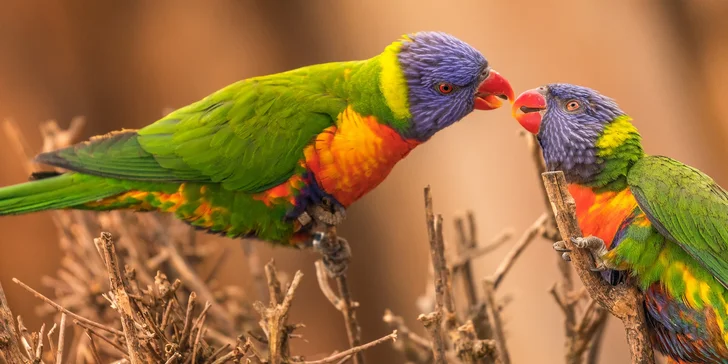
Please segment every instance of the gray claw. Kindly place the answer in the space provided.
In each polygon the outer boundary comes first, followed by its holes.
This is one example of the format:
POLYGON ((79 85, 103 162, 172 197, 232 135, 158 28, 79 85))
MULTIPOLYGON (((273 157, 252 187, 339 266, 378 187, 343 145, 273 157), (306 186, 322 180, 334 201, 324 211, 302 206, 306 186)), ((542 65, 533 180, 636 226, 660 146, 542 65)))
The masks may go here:
POLYGON ((553 244, 553 249, 558 252, 570 252, 571 250, 567 248, 565 242, 563 241, 558 241, 553 244))
POLYGON ((564 261, 570 262, 571 260, 570 253, 568 252, 564 252, 561 256, 564 261))

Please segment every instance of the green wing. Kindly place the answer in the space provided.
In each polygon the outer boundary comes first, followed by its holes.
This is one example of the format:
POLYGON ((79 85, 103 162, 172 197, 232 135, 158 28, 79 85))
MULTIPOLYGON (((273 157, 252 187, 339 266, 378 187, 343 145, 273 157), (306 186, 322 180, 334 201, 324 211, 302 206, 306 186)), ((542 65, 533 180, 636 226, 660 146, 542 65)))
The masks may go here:
POLYGON ((725 286, 728 287, 728 193, 714 182, 711 178, 696 169, 666 157, 653 156, 644 158, 634 165, 628 175, 628 183, 641 208, 658 231, 679 245, 709 271, 725 286))
POLYGON ((332 74, 346 65, 333 63, 308 67, 284 73, 244 80, 226 87, 199 101, 177 110, 158 121, 137 131, 123 131, 95 138, 68 148, 38 156, 37 161, 84 173, 122 179, 168 182, 192 181, 222 183, 225 189, 252 192, 259 192, 283 182, 293 174, 303 154, 303 149, 320 133, 334 122, 338 114, 347 107, 346 100, 327 93, 327 83, 332 82, 332 74))

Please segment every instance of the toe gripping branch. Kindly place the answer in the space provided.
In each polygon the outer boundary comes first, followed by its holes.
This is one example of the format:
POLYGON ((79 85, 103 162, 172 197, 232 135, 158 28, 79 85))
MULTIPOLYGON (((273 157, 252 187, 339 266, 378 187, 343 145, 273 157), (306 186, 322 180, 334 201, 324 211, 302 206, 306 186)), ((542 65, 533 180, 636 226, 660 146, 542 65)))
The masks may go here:
MULTIPOLYGON (((590 269, 592 271, 599 272, 614 268, 605 261, 604 257, 608 251, 603 240, 594 236, 590 236, 588 237, 576 237, 570 239, 575 248, 584 249, 588 250, 592 257, 595 266, 590 269)), ((558 241, 553 244, 554 250, 562 254, 562 258, 566 261, 571 261, 571 249, 569 249, 564 241, 558 241)))
POLYGON ((323 262, 328 274, 332 278, 340 277, 346 273, 351 256, 351 251, 347 240, 336 235, 335 227, 328 225, 325 232, 319 231, 312 234, 313 248, 322 255, 323 262))

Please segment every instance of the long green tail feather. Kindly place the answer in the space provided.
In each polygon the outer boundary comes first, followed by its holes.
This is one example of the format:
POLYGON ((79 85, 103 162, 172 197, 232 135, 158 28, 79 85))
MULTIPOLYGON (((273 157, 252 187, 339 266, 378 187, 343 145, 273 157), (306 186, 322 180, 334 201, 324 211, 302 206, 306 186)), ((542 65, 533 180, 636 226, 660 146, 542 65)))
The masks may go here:
POLYGON ((110 179, 74 173, 67 173, 56 176, 0 188, 0 216, 29 213, 46 210, 67 208, 94 201, 119 194, 126 191, 126 187, 110 179))

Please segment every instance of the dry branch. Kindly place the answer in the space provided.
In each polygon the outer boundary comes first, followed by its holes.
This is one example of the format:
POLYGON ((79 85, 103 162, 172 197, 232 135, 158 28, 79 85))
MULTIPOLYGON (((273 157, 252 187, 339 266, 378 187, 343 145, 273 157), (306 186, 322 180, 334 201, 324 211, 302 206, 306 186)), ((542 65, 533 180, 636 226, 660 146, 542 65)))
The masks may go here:
POLYGON ((135 324, 134 315, 132 308, 132 304, 125 287, 125 283, 119 267, 119 262, 113 242, 109 233, 102 233, 99 239, 101 244, 104 248, 104 256, 108 271, 110 285, 113 293, 113 300, 120 315, 124 335, 130 356, 131 364, 140 364, 147 361, 142 355, 141 344, 138 337, 137 328, 135 324))
POLYGON ((27 359, 21 350, 21 347, 18 334, 15 328, 15 319, 9 307, 1 283, 0 286, 0 353, 9 364, 22 363, 27 359))
POLYGON ((571 239, 583 236, 576 219, 575 206, 575 201, 568 191, 567 184, 562 171, 543 173, 543 182, 554 213, 561 237, 571 251, 572 264, 591 297, 612 314, 623 322, 625 329, 633 363, 655 363, 654 356, 645 321, 642 296, 636 288, 628 284, 611 286, 596 272, 590 271, 594 264, 591 256, 586 250, 574 248, 571 239))
MULTIPOLYGON (((565 360, 567 364, 580 364, 585 362, 584 351, 589 350, 587 362, 591 363, 596 361, 601 343, 601 334, 604 330, 607 318, 607 311, 600 306, 587 305, 594 308, 594 315, 586 315, 586 311, 582 312, 582 321, 576 320, 584 299, 581 294, 575 291, 571 265, 559 256, 557 260, 557 264, 561 275, 561 280, 551 288, 550 292, 565 315, 564 323, 566 336, 566 344, 565 360), (583 331, 576 328, 587 326, 583 331)), ((549 219, 544 226, 543 236, 554 242, 560 240, 559 231, 556 225, 556 219, 544 184, 540 180, 538 184, 540 187, 549 219)), ((536 137, 522 130, 521 134, 525 139, 539 176, 546 172, 546 167, 536 137)))
MULTIPOLYGON (((361 329, 356 316, 356 310, 358 303, 352 300, 347 277, 345 273, 334 276, 336 282, 338 291, 338 297, 334 294, 332 289, 328 285, 328 279, 320 273, 325 272, 325 267, 323 259, 316 262, 318 282, 322 291, 333 305, 341 312, 343 316, 350 349, 359 346, 361 341, 361 329)), ((343 243, 338 239, 335 226, 330 225, 326 227, 325 238, 325 244, 334 245, 343 243)), ((364 359, 362 351, 358 351, 353 354, 353 364, 364 364, 364 359)), ((349 249, 347 246, 342 248, 349 249)))
MULTIPOLYGON (((483 248, 478 247, 476 237, 477 232, 473 215, 468 214, 468 227, 462 219, 456 221, 459 243, 453 266, 449 267, 446 258, 441 216, 434 213, 430 188, 425 187, 425 211, 431 254, 434 303, 433 312, 423 314, 418 317, 428 331, 430 338, 431 357, 420 354, 427 342, 423 343, 413 340, 406 341, 399 347, 411 362, 422 363, 432 362, 437 363, 510 363, 500 312, 500 308, 494 296, 497 282, 501 282, 519 256, 532 240, 536 238, 543 229, 547 216, 543 215, 523 235, 491 276, 483 281, 484 299, 478 300, 470 262, 481 255, 481 251, 491 251, 506 240, 511 235, 507 231, 501 234, 490 244, 483 248), (464 317, 459 317, 455 312, 455 297, 451 283, 451 275, 461 276, 464 284, 465 298, 469 307, 464 317)), ((401 320, 396 321, 391 312, 386 312, 384 321, 408 334, 409 331, 401 320)))

